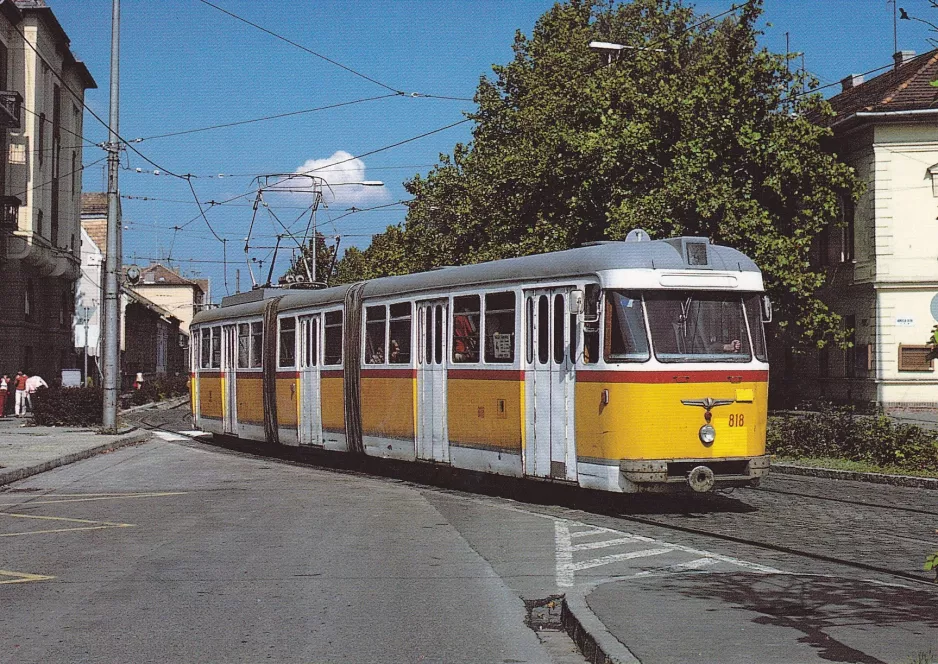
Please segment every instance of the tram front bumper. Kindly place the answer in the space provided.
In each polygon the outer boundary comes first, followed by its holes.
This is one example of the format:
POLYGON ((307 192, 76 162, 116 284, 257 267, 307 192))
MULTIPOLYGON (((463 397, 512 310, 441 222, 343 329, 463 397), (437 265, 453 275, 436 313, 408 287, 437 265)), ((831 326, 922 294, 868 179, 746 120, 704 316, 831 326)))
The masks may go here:
POLYGON ((698 473, 691 473, 702 466, 712 472, 712 488, 739 486, 757 486, 761 479, 768 474, 770 467, 770 454, 753 457, 733 457, 693 459, 620 460, 620 473, 625 480, 639 491, 662 491, 679 490, 686 487, 699 491, 706 490, 693 485, 698 473))

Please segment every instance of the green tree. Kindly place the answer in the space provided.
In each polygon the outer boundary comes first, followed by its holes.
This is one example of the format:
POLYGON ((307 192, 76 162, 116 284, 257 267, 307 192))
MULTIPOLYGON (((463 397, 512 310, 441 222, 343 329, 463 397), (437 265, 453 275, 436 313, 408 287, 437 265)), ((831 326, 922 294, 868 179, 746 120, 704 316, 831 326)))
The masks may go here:
POLYGON ((364 251, 371 270, 386 274, 556 250, 600 239, 621 239, 633 228, 642 227, 654 237, 697 235, 741 249, 760 264, 785 333, 821 344, 846 339, 839 318, 816 295, 825 282, 825 272, 811 267, 810 254, 814 238, 827 226, 838 223, 841 198, 859 196, 863 185, 830 149, 831 132, 814 122, 831 111, 818 94, 807 94, 815 82, 789 68, 785 58, 757 46, 761 0, 752 0, 722 20, 704 22, 679 0, 635 0, 627 4, 570 0, 556 4, 539 19, 531 36, 515 35, 513 61, 494 67, 494 78, 482 78, 477 90, 472 143, 458 146, 424 177, 416 176, 405 185, 413 198, 403 229, 395 227, 387 241, 405 254, 364 251), (633 46, 611 64, 587 46, 594 39, 633 46))

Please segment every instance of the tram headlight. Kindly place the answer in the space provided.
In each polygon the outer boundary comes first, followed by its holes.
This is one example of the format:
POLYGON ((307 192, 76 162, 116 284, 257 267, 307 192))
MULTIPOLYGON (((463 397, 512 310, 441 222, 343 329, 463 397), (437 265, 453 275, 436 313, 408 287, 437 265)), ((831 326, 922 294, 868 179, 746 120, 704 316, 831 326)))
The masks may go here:
POLYGON ((699 431, 699 437, 701 441, 704 445, 708 445, 712 444, 715 440, 716 433, 714 427, 709 423, 702 426, 699 431))

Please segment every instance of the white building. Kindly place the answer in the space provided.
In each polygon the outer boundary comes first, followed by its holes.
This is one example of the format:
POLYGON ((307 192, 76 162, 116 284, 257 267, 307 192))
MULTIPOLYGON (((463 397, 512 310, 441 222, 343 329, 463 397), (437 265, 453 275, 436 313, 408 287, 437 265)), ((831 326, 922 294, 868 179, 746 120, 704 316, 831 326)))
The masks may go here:
POLYGON ((843 79, 843 91, 829 100, 837 115, 823 122, 833 129, 837 153, 855 169, 868 188, 856 204, 843 204, 844 226, 824 234, 816 247, 816 259, 827 268, 829 286, 822 295, 831 308, 845 317, 845 327, 855 329, 853 349, 823 349, 809 362, 799 362, 789 355, 783 370, 788 388, 807 396, 819 396, 838 401, 875 403, 889 410, 900 408, 938 409, 938 382, 933 361, 926 360, 928 337, 938 318, 938 86, 938 49, 920 56, 906 50, 895 55, 895 68, 868 81, 854 75, 843 79))

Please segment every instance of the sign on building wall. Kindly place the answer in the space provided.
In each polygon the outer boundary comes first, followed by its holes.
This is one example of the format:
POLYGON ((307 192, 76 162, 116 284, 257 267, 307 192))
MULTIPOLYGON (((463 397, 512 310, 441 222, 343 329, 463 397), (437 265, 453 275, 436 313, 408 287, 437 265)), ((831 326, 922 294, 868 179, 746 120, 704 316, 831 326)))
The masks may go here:
POLYGON ((896 325, 900 327, 915 327, 915 318, 912 316, 898 316, 896 319, 896 325))

